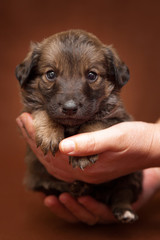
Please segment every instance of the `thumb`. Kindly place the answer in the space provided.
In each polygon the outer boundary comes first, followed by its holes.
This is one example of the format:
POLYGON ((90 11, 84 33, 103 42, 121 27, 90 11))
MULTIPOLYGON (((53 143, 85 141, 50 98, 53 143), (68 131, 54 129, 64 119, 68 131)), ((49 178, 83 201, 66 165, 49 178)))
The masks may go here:
POLYGON ((79 134, 62 140, 59 146, 60 151, 64 153, 65 154, 71 155, 82 156, 98 154, 105 151, 120 151, 124 150, 123 144, 121 140, 123 137, 123 132, 118 130, 117 126, 114 126, 107 129, 97 131, 93 132, 79 134))

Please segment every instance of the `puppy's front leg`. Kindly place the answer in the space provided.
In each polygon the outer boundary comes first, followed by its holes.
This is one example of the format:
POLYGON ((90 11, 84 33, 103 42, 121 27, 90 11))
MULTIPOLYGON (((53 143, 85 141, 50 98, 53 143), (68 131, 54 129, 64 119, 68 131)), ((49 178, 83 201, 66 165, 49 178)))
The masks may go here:
POLYGON ((36 111, 32 114, 33 118, 33 121, 36 132, 36 143, 38 148, 40 146, 45 156, 50 150, 55 156, 55 154, 59 149, 59 145, 60 141, 64 138, 64 130, 62 126, 55 122, 50 119, 45 111, 36 111))
MULTIPOLYGON (((86 167, 93 164, 97 161, 98 157, 98 155, 91 155, 89 156, 70 156, 69 158, 69 162, 74 168, 77 167, 81 168, 82 170, 86 167)), ((83 133, 96 131, 104 129, 108 127, 105 123, 101 122, 93 122, 91 121, 82 125, 79 131, 79 133, 83 133)))

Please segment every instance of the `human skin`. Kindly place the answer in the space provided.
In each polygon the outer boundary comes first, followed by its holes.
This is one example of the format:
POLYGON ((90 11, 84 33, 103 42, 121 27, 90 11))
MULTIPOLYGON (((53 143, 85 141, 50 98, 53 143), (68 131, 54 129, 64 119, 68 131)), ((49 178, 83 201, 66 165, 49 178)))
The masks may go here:
MULTIPOLYGON (((90 133, 79 134, 66 139, 62 140, 59 146, 60 152, 59 150, 54 158, 50 152, 45 157, 40 148, 37 148, 35 141, 35 134, 31 115, 27 113, 24 113, 17 118, 17 123, 20 128, 23 135, 35 154, 50 174, 64 181, 71 182, 75 180, 79 180, 96 184, 108 181, 121 176, 128 174, 137 170, 144 169, 143 190, 139 200, 132 206, 136 209, 143 205, 160 187, 160 171, 158 167, 160 166, 160 124, 158 123, 153 124, 142 122, 129 122, 121 123, 107 129, 90 133), (74 155, 78 156, 97 154, 99 155, 98 161, 95 164, 84 169, 84 172, 78 168, 74 169, 69 164, 67 155, 74 155)), ((44 198, 44 204, 51 209, 54 214, 70 222, 75 222, 80 221, 91 225, 97 223, 107 223, 115 220, 107 206, 99 202, 88 196, 82 197, 75 199, 67 193, 63 193, 58 198, 54 196, 49 196, 44 198)))

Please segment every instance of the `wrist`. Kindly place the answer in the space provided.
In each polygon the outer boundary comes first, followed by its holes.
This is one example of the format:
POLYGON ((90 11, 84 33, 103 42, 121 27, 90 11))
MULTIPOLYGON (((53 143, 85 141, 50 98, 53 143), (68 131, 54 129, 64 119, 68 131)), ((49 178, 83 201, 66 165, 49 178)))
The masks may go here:
POLYGON ((148 157, 149 162, 150 166, 148 167, 160 167, 160 119, 157 123, 153 124, 153 131, 151 141, 148 157))

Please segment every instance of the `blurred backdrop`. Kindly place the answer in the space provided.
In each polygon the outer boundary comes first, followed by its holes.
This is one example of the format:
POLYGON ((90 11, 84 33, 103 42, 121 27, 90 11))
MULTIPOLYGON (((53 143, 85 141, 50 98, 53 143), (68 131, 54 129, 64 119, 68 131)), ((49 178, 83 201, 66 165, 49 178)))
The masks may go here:
MULTIPOLYGON (((19 86, 14 74, 16 65, 22 61, 29 50, 30 41, 40 41, 51 34, 70 29, 83 29, 93 33, 99 37, 104 43, 113 45, 130 70, 131 78, 129 82, 122 90, 122 97, 127 110, 138 120, 151 122, 155 122, 160 115, 159 107, 160 97, 160 62, 159 58, 160 52, 160 1, 136 0, 47 0, 1 0, 0 5, 0 66, 1 70, 0 91, 0 131, 1 135, 0 142, 1 155, 0 166, 0 179, 1 193, 0 204, 1 208, 0 239, 18 239, 28 239, 32 234, 37 237, 32 239, 43 239, 45 234, 51 238, 54 235, 53 228, 59 238, 56 239, 64 239, 61 231, 61 227, 66 230, 67 237, 72 238, 72 226, 66 224, 54 217, 44 208, 37 195, 26 192, 22 184, 25 166, 23 161, 25 149, 25 144, 23 140, 19 135, 15 122, 15 119, 21 111, 21 105, 19 95, 19 86), (54 229, 53 224, 58 230, 54 229)), ((106 233, 103 227, 96 228, 101 231, 101 237, 96 229, 92 239, 106 239, 106 233)), ((89 239, 88 228, 78 227, 75 231, 83 230, 89 239)), ((108 228, 108 234, 112 240, 112 228, 108 228)), ((141 231, 137 228, 137 236, 141 236, 141 231)), ((141 227, 145 231, 144 223, 139 223, 141 227)), ((123 239, 130 239, 125 237, 122 233, 123 239)), ((148 218, 142 217, 143 221, 148 218)), ((158 214, 156 209, 154 215, 158 214)), ((144 211, 142 215, 148 214, 144 211)), ((80 235, 76 238, 81 239, 80 235)))

